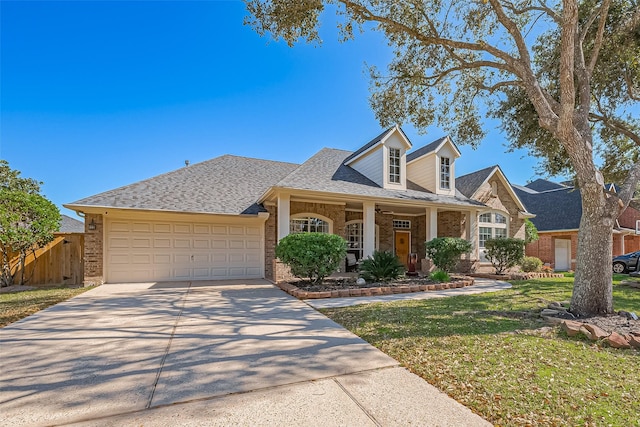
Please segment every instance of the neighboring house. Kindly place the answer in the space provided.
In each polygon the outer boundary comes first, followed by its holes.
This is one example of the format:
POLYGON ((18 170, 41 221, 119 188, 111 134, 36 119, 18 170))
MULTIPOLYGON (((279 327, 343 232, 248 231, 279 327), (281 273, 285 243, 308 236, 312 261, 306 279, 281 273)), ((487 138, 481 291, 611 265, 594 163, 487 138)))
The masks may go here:
MULTIPOLYGON (((461 269, 476 270, 483 267, 481 256, 482 240, 489 235, 524 238, 524 218, 531 217, 497 166, 480 176, 455 178, 455 163, 461 152, 447 136, 415 150, 403 131, 397 126, 385 131, 355 152, 324 148, 301 165, 226 155, 74 202, 64 206, 85 215, 85 283, 247 278, 284 279, 287 270, 274 258, 277 241, 290 233, 313 231, 338 234, 347 240, 350 251, 360 258, 370 256, 375 250, 394 251, 405 264, 412 252, 424 257, 424 242, 435 237, 463 237, 472 243, 473 251, 461 263, 461 269)), ((422 260, 422 269, 430 269, 429 261, 422 260)))
MULTIPOLYGON (((582 213, 581 196, 579 190, 569 183, 556 183, 539 179, 525 186, 513 185, 515 191, 530 212, 536 215, 531 219, 538 230, 540 239, 527 245, 525 254, 540 258, 544 263, 559 271, 575 270, 579 226, 582 213)), ((613 236, 613 256, 634 251, 640 250, 640 235, 636 231, 637 223, 640 219, 640 211, 631 205, 618 217, 613 236)), ((608 185, 607 190, 613 192, 617 191, 614 186, 608 185)))

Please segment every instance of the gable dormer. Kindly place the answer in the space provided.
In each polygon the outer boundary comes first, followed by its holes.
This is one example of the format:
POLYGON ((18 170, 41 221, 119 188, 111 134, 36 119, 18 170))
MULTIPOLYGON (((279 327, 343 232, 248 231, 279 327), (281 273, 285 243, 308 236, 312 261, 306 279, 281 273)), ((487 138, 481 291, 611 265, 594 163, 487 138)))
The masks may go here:
POLYGON ((448 136, 439 139, 407 155, 407 179, 436 194, 455 196, 455 160, 460 157, 461 153, 448 136))
POLYGON ((406 153, 412 146, 410 142, 400 127, 396 125, 381 134, 359 149, 346 159, 344 164, 351 167, 365 176, 383 188, 388 189, 406 190, 407 171, 406 164, 406 153))

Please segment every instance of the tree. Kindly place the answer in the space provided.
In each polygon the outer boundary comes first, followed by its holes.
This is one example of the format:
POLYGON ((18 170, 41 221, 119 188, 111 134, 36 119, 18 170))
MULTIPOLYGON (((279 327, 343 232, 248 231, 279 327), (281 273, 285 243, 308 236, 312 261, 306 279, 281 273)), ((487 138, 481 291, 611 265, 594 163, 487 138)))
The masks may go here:
POLYGON ((21 286, 29 279, 25 275, 25 262, 29 253, 35 255, 35 251, 53 240, 53 233, 59 229, 60 223, 60 214, 56 206, 39 194, 40 184, 34 180, 20 177, 20 172, 11 169, 4 159, 0 164, 0 227, 0 246, 1 258, 0 286, 8 286, 13 284, 17 274, 21 275, 18 282, 21 286))
MULTIPOLYGON (((318 28, 320 16, 326 4, 336 5, 340 19, 338 26, 347 40, 359 31, 370 29, 383 32, 394 52, 394 57, 385 74, 372 67, 371 104, 382 125, 411 121, 418 129, 424 129, 435 122, 461 143, 478 144, 484 134, 482 127, 483 109, 501 119, 509 137, 514 138, 508 129, 532 124, 518 116, 513 116, 514 93, 527 101, 536 116, 532 132, 546 132, 552 139, 538 139, 549 144, 536 148, 542 156, 552 161, 567 158, 582 196, 583 212, 579 233, 577 263, 571 306, 573 312, 580 315, 612 313, 611 239, 615 220, 628 204, 640 178, 640 162, 627 161, 628 156, 612 156, 621 190, 613 195, 605 191, 603 176, 596 163, 598 135, 606 148, 629 147, 635 153, 640 145, 640 134, 637 110, 640 98, 640 8, 637 0, 565 0, 548 4, 543 0, 393 0, 247 0, 247 8, 251 15, 246 21, 260 34, 270 34, 292 45, 297 41, 319 42, 318 28), (557 60, 548 61, 555 53, 557 60)), ((529 140, 530 147, 536 147, 536 140, 529 140)))

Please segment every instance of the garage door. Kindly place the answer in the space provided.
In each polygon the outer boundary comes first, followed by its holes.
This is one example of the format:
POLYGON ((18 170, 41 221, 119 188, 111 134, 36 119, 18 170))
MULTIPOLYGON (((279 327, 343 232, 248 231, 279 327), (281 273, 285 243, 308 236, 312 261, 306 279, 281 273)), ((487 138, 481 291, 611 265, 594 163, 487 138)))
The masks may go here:
POLYGON ((260 225, 242 225, 218 223, 162 221, 148 221, 108 219, 105 227, 106 249, 106 282, 130 282, 258 278, 262 278, 262 238, 260 225))

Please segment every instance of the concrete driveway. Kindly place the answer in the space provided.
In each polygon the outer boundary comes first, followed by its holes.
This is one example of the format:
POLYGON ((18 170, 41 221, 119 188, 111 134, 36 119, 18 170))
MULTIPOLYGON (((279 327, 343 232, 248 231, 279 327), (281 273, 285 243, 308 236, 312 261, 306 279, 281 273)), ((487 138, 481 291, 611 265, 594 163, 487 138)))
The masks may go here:
POLYGON ((395 361, 308 306, 264 281, 234 281, 104 285, 1 329, 0 334, 0 425, 204 425, 323 425, 489 425, 484 420, 401 367, 395 361))

